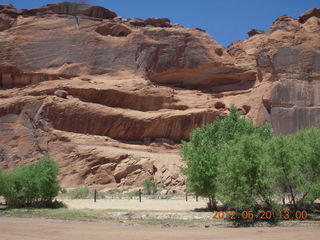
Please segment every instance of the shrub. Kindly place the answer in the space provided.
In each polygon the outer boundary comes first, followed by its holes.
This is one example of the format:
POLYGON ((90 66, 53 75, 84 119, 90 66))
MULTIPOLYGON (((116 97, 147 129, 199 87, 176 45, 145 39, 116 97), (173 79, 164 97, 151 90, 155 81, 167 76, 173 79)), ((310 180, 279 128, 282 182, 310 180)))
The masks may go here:
POLYGON ((3 172, 1 168, 0 169, 0 196, 4 195, 3 194, 4 185, 3 172))
POLYGON ((146 84, 148 86, 154 86, 154 83, 152 81, 148 80, 146 84))
POLYGON ((67 192, 68 191, 64 188, 61 188, 60 191, 61 194, 66 194, 67 192))
POLYGON ((38 77, 37 81, 38 83, 43 82, 45 81, 45 77, 43 76, 39 76, 41 77, 38 77))
POLYGON ((90 192, 89 187, 85 185, 86 186, 84 186, 71 190, 69 194, 68 194, 71 199, 84 199, 89 197, 90 192))
POLYGON ((11 207, 50 207, 53 202, 53 199, 57 196, 60 189, 59 184, 57 179, 58 169, 58 165, 49 157, 45 157, 37 162, 21 167, 17 167, 12 170, 8 173, 3 175, 3 188, 2 193, 6 200, 7 205, 11 207))
POLYGON ((149 179, 146 179, 143 184, 144 191, 145 191, 147 195, 154 194, 157 192, 157 187, 155 183, 149 179))
POLYGON ((188 191, 199 196, 208 197, 209 200, 208 207, 212 209, 216 209, 216 198, 218 182, 217 181, 217 174, 222 150, 225 145, 230 141, 237 138, 242 135, 257 133, 261 139, 268 139, 272 136, 272 132, 270 126, 264 125, 257 130, 251 122, 240 117, 236 107, 232 105, 230 114, 224 119, 217 119, 212 123, 196 129, 191 132, 189 142, 183 142, 181 153, 183 157, 183 161, 187 162, 187 167, 183 169, 183 173, 187 176, 187 185, 188 191))

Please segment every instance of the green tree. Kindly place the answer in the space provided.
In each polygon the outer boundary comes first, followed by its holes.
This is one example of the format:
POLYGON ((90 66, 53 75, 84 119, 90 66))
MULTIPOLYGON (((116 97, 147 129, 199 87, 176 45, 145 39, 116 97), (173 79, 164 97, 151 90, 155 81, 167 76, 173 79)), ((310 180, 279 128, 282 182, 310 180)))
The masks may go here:
POLYGON ((229 141, 239 138, 241 135, 257 133, 262 139, 268 139, 273 135, 270 127, 265 125, 257 129, 251 122, 245 119, 241 118, 235 106, 232 106, 230 114, 224 119, 217 119, 212 123, 196 129, 190 133, 190 142, 184 142, 181 149, 182 159, 186 162, 187 167, 183 169, 183 173, 187 176, 187 187, 189 191, 199 196, 208 197, 209 200, 208 207, 212 209, 216 208, 216 198, 218 182, 217 183, 218 170, 220 159, 220 155, 223 148, 229 141))
POLYGON ((276 169, 275 179, 275 188, 283 200, 287 197, 289 198, 289 202, 296 210, 302 207, 307 203, 311 203, 316 199, 320 197, 320 148, 320 130, 315 128, 304 130, 302 130, 287 136, 281 136, 273 138, 269 145, 269 155, 273 164, 276 169))
POLYGON ((272 199, 273 193, 272 189, 273 177, 272 171, 273 169, 268 158, 265 146, 259 134, 253 134, 249 135, 243 135, 227 144, 222 150, 220 156, 220 162, 218 172, 218 198, 230 208, 251 209, 258 205, 258 201, 263 201, 269 208, 273 207, 272 199))
POLYGON ((320 198, 320 130, 315 127, 300 131, 295 134, 297 141, 303 142, 307 145, 309 149, 308 154, 305 155, 304 162, 302 165, 302 170, 304 174, 306 181, 306 185, 301 188, 300 190, 304 191, 302 197, 299 201, 299 204, 304 204, 304 200, 308 203, 313 203, 316 199, 320 198))

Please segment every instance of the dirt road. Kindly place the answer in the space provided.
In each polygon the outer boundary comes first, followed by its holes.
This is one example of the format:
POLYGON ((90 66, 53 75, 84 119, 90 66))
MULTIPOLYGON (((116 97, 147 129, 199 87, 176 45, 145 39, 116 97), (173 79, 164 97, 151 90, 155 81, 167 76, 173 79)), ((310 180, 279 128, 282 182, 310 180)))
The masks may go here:
POLYGON ((57 220, 34 218, 24 218, 0 217, 0 240, 79 240, 122 240, 126 239, 135 240, 151 240, 166 239, 201 240, 208 239, 212 240, 219 239, 231 239, 244 240, 257 239, 261 240, 268 239, 279 239, 284 240, 289 239, 302 240, 319 239, 320 231, 319 225, 305 227, 268 227, 246 228, 228 228, 224 227, 202 228, 174 227, 164 228, 160 226, 127 226, 120 223, 98 222, 87 222, 75 221, 57 220))

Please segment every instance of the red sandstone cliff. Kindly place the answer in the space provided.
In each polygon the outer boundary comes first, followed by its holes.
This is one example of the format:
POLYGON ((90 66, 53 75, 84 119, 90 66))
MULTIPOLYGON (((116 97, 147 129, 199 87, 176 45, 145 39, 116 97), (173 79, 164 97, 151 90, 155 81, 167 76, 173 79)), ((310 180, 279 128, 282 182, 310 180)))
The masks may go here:
POLYGON ((70 3, 66 2, 28 10, 16 10, 12 5, 0 5, 0 165, 6 168, 27 163, 47 154, 51 155, 61 166, 60 178, 64 186, 76 186, 84 183, 105 187, 113 187, 140 184, 147 178, 152 178, 159 184, 173 188, 183 187, 183 177, 178 170, 181 164, 177 148, 180 141, 188 138, 189 133, 195 128, 213 121, 218 116, 225 117, 231 104, 236 104, 246 118, 250 119, 257 125, 269 121, 276 133, 288 133, 311 125, 320 126, 320 26, 319 9, 313 9, 301 15, 298 20, 284 15, 275 20, 267 33, 255 29, 248 33, 250 37, 242 42, 235 42, 225 49, 204 32, 198 29, 190 29, 171 24, 169 19, 121 19, 113 12, 104 8, 83 3, 70 3))

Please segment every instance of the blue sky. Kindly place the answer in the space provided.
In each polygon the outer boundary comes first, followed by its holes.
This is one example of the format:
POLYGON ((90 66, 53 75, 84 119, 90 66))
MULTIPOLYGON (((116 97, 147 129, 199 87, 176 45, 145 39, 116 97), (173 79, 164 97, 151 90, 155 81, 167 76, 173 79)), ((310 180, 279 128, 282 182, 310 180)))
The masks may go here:
MULTIPOLYGON (((170 19, 172 23, 178 23, 187 27, 198 27, 206 30, 216 41, 225 46, 236 40, 244 40, 247 36, 246 32, 253 28, 267 30, 278 16, 286 14, 296 18, 302 13, 307 10, 314 7, 320 8, 320 0, 196 0, 109 0, 105 1, 99 0, 89 0, 85 1, 95 5, 99 5, 114 11, 120 16, 124 18, 135 17, 144 19, 150 17, 166 17, 170 19)), ((50 3, 61 2, 54 0, 0 0, 0 3, 12 3, 17 9, 38 7, 50 3)))

